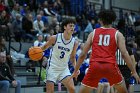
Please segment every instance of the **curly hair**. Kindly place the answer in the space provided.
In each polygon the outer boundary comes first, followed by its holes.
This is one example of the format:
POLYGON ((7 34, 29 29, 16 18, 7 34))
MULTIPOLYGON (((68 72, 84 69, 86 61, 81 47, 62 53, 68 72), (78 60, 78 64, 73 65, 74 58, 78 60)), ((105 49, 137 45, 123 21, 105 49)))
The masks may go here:
POLYGON ((116 15, 114 11, 112 10, 101 10, 98 15, 99 18, 103 23, 105 25, 113 24, 111 23, 114 22, 116 19, 116 15))
POLYGON ((66 18, 66 19, 62 21, 61 28, 62 32, 64 32, 64 26, 68 26, 66 25, 71 23, 74 24, 76 23, 76 20, 72 18, 66 18))

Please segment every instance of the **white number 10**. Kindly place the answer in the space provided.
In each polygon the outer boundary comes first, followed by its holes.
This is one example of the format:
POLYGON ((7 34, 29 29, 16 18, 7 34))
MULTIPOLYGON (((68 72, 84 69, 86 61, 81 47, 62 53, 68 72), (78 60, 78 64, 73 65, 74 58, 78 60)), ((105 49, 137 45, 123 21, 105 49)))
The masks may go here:
POLYGON ((103 46, 101 45, 108 46, 109 45, 110 39, 110 35, 99 35, 99 41, 98 45, 103 46))

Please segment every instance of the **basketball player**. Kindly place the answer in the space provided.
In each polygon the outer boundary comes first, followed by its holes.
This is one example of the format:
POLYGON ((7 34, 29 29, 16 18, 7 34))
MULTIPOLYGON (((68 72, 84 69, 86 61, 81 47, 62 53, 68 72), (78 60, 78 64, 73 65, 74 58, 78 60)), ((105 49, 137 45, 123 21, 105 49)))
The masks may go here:
POLYGON ((71 19, 67 19, 62 22, 62 31, 64 31, 63 33, 59 33, 50 37, 49 39, 43 47, 40 47, 44 50, 52 46, 52 49, 49 60, 48 59, 47 74, 46 89, 46 93, 54 93, 54 84, 58 82, 56 81, 62 82, 69 92, 70 93, 75 93, 75 89, 73 80, 71 79, 70 78, 71 75, 68 66, 68 62, 69 60, 74 63, 73 64, 73 65, 75 68, 76 62, 75 56, 78 45, 78 43, 72 36, 72 35, 74 31, 75 20, 71 19), (70 82, 67 81, 71 80, 70 81, 70 82))
POLYGON ((87 53, 92 46, 92 51, 90 59, 89 68, 89 69, 82 82, 81 87, 79 93, 89 93, 93 90, 91 89, 97 88, 98 84, 98 81, 102 78, 107 78, 111 86, 113 86, 117 89, 118 93, 128 93, 125 83, 124 79, 120 71, 116 62, 116 57, 115 55, 117 47, 120 49, 122 56, 124 59, 127 65, 131 71, 133 77, 134 76, 136 78, 137 82, 139 81, 140 83, 140 79, 132 63, 129 55, 126 49, 125 42, 125 40, 122 34, 111 26, 112 22, 115 21, 116 17, 116 14, 111 10, 102 10, 99 14, 98 16, 100 21, 100 25, 101 23, 102 27, 96 29, 92 32, 90 33, 86 42, 84 46, 84 48, 80 55, 74 71, 72 75, 72 77, 77 77, 77 72, 80 67, 80 66, 85 58, 87 53))

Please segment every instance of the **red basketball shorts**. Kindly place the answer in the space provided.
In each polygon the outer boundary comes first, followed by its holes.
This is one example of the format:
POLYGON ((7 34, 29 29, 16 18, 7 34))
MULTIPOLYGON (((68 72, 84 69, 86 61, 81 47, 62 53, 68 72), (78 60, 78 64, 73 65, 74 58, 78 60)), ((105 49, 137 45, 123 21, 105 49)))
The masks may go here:
POLYGON ((89 68, 86 75, 85 76, 82 82, 83 85, 93 88, 97 88, 99 80, 103 78, 107 78, 107 79, 111 86, 118 83, 122 82, 123 78, 121 73, 119 69, 117 64, 110 63, 104 62, 92 62, 92 64, 90 64, 89 68))

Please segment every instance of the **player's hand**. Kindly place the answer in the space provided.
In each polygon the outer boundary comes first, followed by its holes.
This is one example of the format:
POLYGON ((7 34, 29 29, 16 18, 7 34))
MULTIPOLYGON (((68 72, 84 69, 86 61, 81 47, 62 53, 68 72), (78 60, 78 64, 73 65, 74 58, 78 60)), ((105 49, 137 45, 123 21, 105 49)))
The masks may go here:
POLYGON ((133 73, 132 75, 132 77, 133 75, 136 80, 137 85, 139 82, 140 84, 140 78, 137 73, 133 73))
POLYGON ((75 70, 71 76, 71 78, 75 78, 77 80, 78 75, 80 74, 80 70, 76 71, 75 70))

